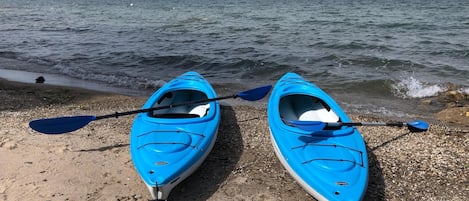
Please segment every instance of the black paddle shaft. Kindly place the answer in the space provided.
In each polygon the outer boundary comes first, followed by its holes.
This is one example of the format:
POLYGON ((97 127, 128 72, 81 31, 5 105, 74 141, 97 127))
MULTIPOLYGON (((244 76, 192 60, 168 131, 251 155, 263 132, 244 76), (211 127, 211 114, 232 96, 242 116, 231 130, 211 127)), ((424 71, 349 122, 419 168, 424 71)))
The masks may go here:
POLYGON ((144 109, 137 110, 124 112, 118 112, 111 114, 99 116, 96 116, 96 120, 115 117, 116 119, 120 116, 132 115, 133 114, 148 112, 163 109, 171 108, 181 106, 191 105, 201 103, 205 103, 219 100, 232 98, 236 98, 238 97, 237 93, 236 95, 232 95, 214 98, 208 99, 198 100, 177 104, 173 104, 165 106, 156 107, 144 109))
POLYGON ((406 125, 406 123, 400 122, 389 122, 385 123, 379 122, 340 122, 338 123, 327 123, 327 126, 333 127, 348 126, 389 126, 402 127, 406 125))

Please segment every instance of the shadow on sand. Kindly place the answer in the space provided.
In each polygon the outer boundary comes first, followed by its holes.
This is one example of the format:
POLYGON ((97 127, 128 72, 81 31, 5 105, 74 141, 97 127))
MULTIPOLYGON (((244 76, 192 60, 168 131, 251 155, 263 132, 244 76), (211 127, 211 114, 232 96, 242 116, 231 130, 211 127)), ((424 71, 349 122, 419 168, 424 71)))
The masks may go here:
POLYGON ((384 200, 384 189, 385 187, 384 182, 384 178, 382 172, 382 168, 376 156, 373 152, 374 149, 372 149, 367 145, 366 145, 368 157, 369 165, 369 174, 367 190, 364 198, 362 199, 365 201, 375 201, 384 200))
POLYGON ((408 132, 386 141, 379 145, 372 148, 367 146, 367 150, 369 161, 369 181, 367 191, 364 200, 367 201, 385 200, 385 195, 384 190, 385 188, 384 177, 382 173, 383 171, 378 159, 373 152, 391 143, 411 134, 411 132, 408 132))
POLYGON ((175 187, 171 192, 167 200, 178 201, 185 201, 190 200, 199 201, 206 200, 212 196, 217 190, 221 184, 225 181, 237 164, 243 151, 243 142, 239 127, 236 120, 235 113, 231 106, 221 106, 221 122, 219 126, 218 135, 216 142, 213 149, 204 162, 194 173, 175 187))

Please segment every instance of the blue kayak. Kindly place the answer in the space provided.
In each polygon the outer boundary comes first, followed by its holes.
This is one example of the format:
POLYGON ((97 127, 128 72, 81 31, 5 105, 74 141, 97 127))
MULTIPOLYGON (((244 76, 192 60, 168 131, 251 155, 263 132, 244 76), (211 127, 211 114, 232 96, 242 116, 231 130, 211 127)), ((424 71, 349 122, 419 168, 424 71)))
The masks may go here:
POLYGON ((318 200, 362 200, 366 191, 368 180, 368 159, 364 141, 358 130, 354 127, 344 126, 326 127, 315 130, 306 130, 297 125, 318 122, 352 122, 349 118, 335 101, 321 89, 305 80, 297 74, 291 72, 284 75, 275 85, 269 100, 267 109, 269 126, 273 145, 277 156, 285 168, 300 185, 309 193, 318 200))
POLYGON ((136 170, 149 189, 153 199, 166 200, 172 189, 197 169, 205 159, 214 145, 220 120, 220 107, 218 101, 195 104, 183 104, 189 102, 218 97, 208 81, 196 72, 187 72, 168 82, 153 94, 142 107, 148 108, 172 105, 184 105, 139 114, 135 117, 130 134, 130 147, 131 157, 136 170))

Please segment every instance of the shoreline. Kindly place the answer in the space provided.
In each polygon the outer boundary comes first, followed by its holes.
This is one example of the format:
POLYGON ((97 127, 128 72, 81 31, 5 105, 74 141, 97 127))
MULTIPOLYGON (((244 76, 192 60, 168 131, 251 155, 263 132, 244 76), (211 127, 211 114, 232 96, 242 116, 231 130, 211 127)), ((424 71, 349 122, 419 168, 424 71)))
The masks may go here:
MULTIPOLYGON (((376 116, 397 121, 404 121, 400 119, 419 118, 429 121, 438 119, 463 125, 469 125, 469 116, 464 112, 469 112, 469 94, 457 90, 455 85, 448 83, 447 91, 439 93, 432 97, 416 98, 408 101, 402 100, 389 100, 375 99, 364 104, 355 100, 350 100, 357 97, 345 98, 344 94, 333 94, 337 92, 328 92, 342 107, 348 114, 376 116), (446 114, 452 114, 452 112, 465 113, 459 116, 467 116, 467 118, 458 118, 446 114), (398 105, 392 104, 393 101, 397 101, 398 105), (379 107, 380 104, 387 107, 379 107), (375 106, 368 107, 370 104, 375 106), (462 107, 455 107, 459 105, 462 107)), ((4 69, 0 69, 0 79, 4 79, 13 82, 30 84, 34 84, 36 78, 42 75, 45 79, 44 85, 75 88, 89 90, 98 92, 119 94, 129 96, 148 97, 161 86, 149 86, 139 89, 134 89, 123 87, 110 86, 104 83, 83 80, 64 75, 56 74, 31 72, 22 70, 4 69)), ((212 85, 219 96, 230 94, 234 94, 249 89, 245 87, 261 87, 258 85, 254 86, 237 83, 212 83, 212 85)), ((232 106, 239 105, 252 106, 258 108, 265 108, 267 105, 267 99, 246 103, 245 101, 237 99, 226 99, 221 102, 232 106)), ((270 83, 273 87, 276 83, 270 83)), ((161 84, 166 82, 161 80, 161 84)))
MULTIPOLYGON (((4 200, 21 200, 35 198, 42 200, 149 200, 150 195, 134 169, 129 154, 129 132, 134 116, 128 116, 94 122, 79 130, 68 134, 52 136, 39 134, 28 127, 28 122, 33 119, 59 116, 88 114, 99 115, 137 109, 143 105, 147 97, 129 96, 68 87, 13 82, 0 79, 0 98, 4 101, 0 108, 0 119, 3 123, 3 127, 0 131, 0 153, 2 154, 0 180, 0 197, 4 200)), ((430 122, 430 130, 423 133, 410 133, 406 129, 386 127, 359 127, 366 144, 369 160, 369 184, 364 200, 404 200, 414 199, 435 200, 463 200, 469 196, 467 190, 469 183, 468 168, 469 130, 465 124, 454 124, 435 119, 430 122)), ((288 174, 274 154, 270 140, 265 109, 243 105, 222 104, 222 119, 216 144, 206 160, 198 170, 174 189, 169 198, 171 200, 183 200, 194 199, 194 194, 200 200, 314 200, 288 174)), ((392 120, 365 115, 350 115, 354 121, 385 121, 392 120)))
MULTIPOLYGON (((41 76, 45 78, 45 82, 39 84, 54 87, 58 87, 73 88, 79 90, 87 90, 96 92, 116 94, 139 97, 147 97, 151 96, 153 92, 159 88, 159 86, 145 88, 140 90, 120 87, 108 86, 103 83, 99 83, 78 79, 64 75, 32 72, 22 70, 2 69, 0 67, 0 80, 2 79, 12 83, 35 84, 35 79, 41 76)), ((219 95, 230 94, 234 94, 240 91, 249 90, 239 84, 212 84, 212 85, 219 95)), ((242 101, 235 99, 228 99, 221 101, 224 103, 230 105, 245 105, 242 101)), ((251 102, 249 105, 259 108, 266 107, 267 100, 259 100, 261 101, 251 102)))

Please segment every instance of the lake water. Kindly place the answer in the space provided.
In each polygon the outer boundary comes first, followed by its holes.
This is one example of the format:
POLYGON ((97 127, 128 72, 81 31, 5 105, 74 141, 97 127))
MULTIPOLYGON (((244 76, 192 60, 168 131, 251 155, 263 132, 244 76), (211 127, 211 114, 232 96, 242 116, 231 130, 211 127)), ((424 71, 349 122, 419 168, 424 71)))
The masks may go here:
MULTIPOLYGON (((445 90, 447 82, 455 84, 462 91, 469 91, 469 2, 462 0, 437 1, 425 0, 397 1, 370 1, 336 0, 327 1, 301 0, 282 1, 278 0, 231 1, 211 0, 80 0, 0 0, 0 69, 16 70, 58 76, 146 95, 165 82, 186 71, 197 71, 215 85, 242 90, 276 82, 283 74, 290 71, 297 72, 331 94, 350 113, 369 113, 390 116, 424 115, 440 108, 419 107, 421 98, 432 97, 445 90)), ((13 76, 4 70, 2 77, 13 76)))

